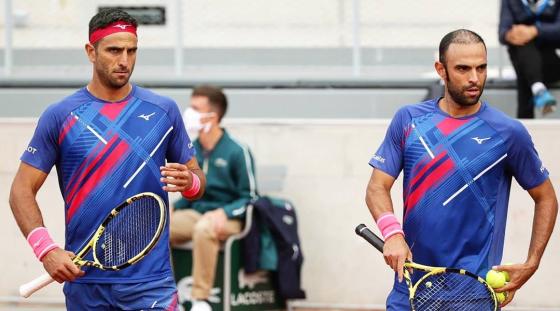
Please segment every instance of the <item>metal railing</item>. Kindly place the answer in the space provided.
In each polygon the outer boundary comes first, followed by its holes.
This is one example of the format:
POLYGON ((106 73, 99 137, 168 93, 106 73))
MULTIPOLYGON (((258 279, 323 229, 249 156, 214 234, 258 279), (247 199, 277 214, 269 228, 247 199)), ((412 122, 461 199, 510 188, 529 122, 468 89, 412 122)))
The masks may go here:
MULTIPOLYGON (((144 28, 149 35, 145 36, 156 47, 171 45, 172 55, 167 62, 177 79, 185 77, 186 56, 185 50, 208 48, 226 49, 230 48, 253 49, 278 47, 280 56, 284 48, 317 48, 317 56, 332 58, 332 66, 343 66, 344 76, 361 79, 368 77, 368 66, 402 65, 398 61, 407 66, 417 63, 415 53, 427 53, 416 49, 428 49, 435 52, 439 38, 447 31, 460 27, 473 28, 484 36, 490 49, 500 49, 496 36, 498 2, 476 0, 469 3, 470 8, 480 13, 450 19, 447 15, 432 13, 439 10, 455 13, 462 10, 461 3, 438 0, 423 1, 403 0, 397 4, 379 0, 341 0, 298 2, 268 3, 270 12, 263 12, 263 4, 252 0, 239 1, 239 11, 229 12, 233 4, 192 0, 161 0, 155 3, 167 7, 169 23, 165 28, 144 28), (348 55, 339 53, 325 54, 324 48, 348 50, 348 55), (261 37, 254 34, 259 27, 264 29, 261 37), (395 49, 401 49, 401 54, 394 54, 395 49), (287 6, 297 6, 287 11, 287 6), (286 17, 290 17, 290 21, 282 21, 286 17), (276 37, 281 37, 277 46, 276 37)), ((104 0, 96 0, 81 7, 76 3, 64 1, 71 12, 60 13, 59 21, 52 21, 39 14, 40 5, 34 5, 29 1, 20 0, 19 5, 26 4, 37 22, 32 26, 37 28, 28 30, 24 34, 42 33, 45 27, 59 27, 60 34, 53 40, 41 38, 53 47, 60 39, 62 49, 69 45, 63 19, 76 14, 78 18, 69 21, 67 26, 83 28, 83 18, 104 0)), ((14 7, 18 0, 4 0, 4 38, 3 69, 4 77, 11 77, 24 56, 18 54, 14 62, 14 49, 26 41, 15 34, 14 7)), ((498 56, 498 77, 502 78, 502 71, 508 64, 499 51, 498 56)), ((286 66, 285 62, 274 63, 276 58, 272 56, 261 61, 256 67, 265 64, 286 66)), ((300 57, 310 59, 309 63, 315 64, 312 53, 306 53, 300 57)), ((296 70, 305 61, 297 60, 293 67, 286 70, 296 70)), ((337 72, 328 72, 325 76, 337 78, 337 72)), ((248 61, 232 59, 232 65, 248 61)), ((129 0, 122 0, 117 3, 132 4, 129 0)), ((297 59, 299 55, 290 55, 289 59, 297 59)), ((42 48, 37 43, 34 48, 42 48)), ((427 60, 424 54, 422 62, 427 60)))

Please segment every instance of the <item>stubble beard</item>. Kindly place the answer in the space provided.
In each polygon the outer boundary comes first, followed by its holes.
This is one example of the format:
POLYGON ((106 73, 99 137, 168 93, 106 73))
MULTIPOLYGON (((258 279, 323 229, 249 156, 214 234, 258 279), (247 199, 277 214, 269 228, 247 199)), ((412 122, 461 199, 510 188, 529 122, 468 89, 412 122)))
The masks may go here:
POLYGON ((125 79, 118 79, 114 78, 110 75, 113 73, 108 70, 100 69, 97 70, 98 76, 100 77, 101 83, 107 87, 112 89, 117 90, 127 85, 131 76, 132 72, 134 68, 132 67, 128 75, 125 79))
POLYGON ((484 88, 484 84, 480 85, 473 85, 463 88, 457 87, 451 83, 449 78, 447 78, 447 89, 450 96, 453 101, 462 107, 468 107, 478 104, 479 100, 482 95, 484 88), (463 94, 467 89, 474 86, 477 86, 480 91, 479 95, 475 98, 470 98, 463 94))

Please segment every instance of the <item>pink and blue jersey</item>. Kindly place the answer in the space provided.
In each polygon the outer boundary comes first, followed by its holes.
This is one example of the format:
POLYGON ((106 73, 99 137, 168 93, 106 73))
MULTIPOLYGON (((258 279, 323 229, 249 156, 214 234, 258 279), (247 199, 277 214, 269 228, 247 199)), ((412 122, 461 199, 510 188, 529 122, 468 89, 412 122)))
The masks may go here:
MULTIPOLYGON (((418 104, 405 106, 397 112, 390 125, 383 143, 370 161, 370 165, 396 178, 402 170, 404 174, 403 194, 404 202, 403 228, 415 262, 428 265, 463 268, 483 276, 491 266, 501 263, 509 197, 512 177, 526 190, 541 185, 549 176, 538 156, 528 132, 520 122, 489 106, 484 102, 476 114, 461 118, 453 118, 439 108, 437 99, 418 104)), ((402 290, 407 291, 403 281, 402 290)))
MULTIPOLYGON (((195 151, 186 133, 180 112, 175 101, 134 85, 127 99, 119 102, 106 102, 95 97, 84 88, 48 108, 42 115, 27 150, 21 157, 22 161, 48 174, 52 167, 56 166, 60 188, 65 204, 66 236, 65 249, 77 252, 89 240, 93 232, 112 209, 129 197, 142 192, 158 193, 168 205, 168 195, 162 189, 161 176, 159 167, 168 162, 186 163, 194 156, 195 151)), ((85 267, 86 275, 75 282, 88 283, 128 283, 145 282, 172 276, 169 259, 168 231, 167 227, 160 240, 152 251, 139 263, 117 272, 108 272, 85 267)))

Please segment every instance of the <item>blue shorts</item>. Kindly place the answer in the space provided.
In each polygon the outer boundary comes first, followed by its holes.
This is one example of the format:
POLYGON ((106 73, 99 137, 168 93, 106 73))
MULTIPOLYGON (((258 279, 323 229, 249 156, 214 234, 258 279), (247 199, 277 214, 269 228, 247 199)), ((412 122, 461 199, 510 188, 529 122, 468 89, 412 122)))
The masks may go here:
POLYGON ((84 283, 66 282, 63 289, 66 299, 66 307, 68 311, 76 311, 101 310, 105 311, 122 310, 153 310, 178 311, 178 297, 174 279, 170 276, 163 279, 141 283, 117 284, 84 283))
POLYGON ((386 303, 387 307, 386 311, 410 311, 411 307, 409 299, 409 294, 398 291, 393 288, 388 297, 386 303))

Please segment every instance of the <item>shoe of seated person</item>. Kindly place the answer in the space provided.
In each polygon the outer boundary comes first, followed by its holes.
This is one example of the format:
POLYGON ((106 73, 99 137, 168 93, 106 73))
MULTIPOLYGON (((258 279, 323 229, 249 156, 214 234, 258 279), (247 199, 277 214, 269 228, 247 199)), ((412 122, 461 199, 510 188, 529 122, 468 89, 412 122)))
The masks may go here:
POLYGON ((557 102, 553 95, 547 90, 543 90, 533 97, 535 107, 539 108, 537 109, 542 109, 544 115, 555 111, 557 102))
POLYGON ((208 301, 204 300, 193 300, 192 302, 192 306, 190 310, 191 311, 212 311, 212 309, 208 301))

